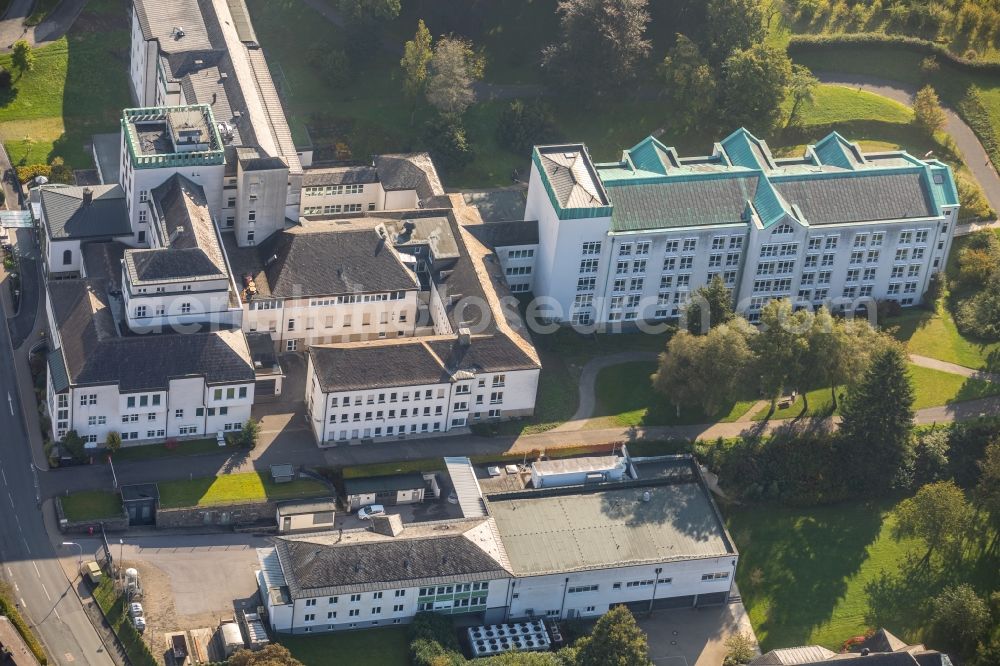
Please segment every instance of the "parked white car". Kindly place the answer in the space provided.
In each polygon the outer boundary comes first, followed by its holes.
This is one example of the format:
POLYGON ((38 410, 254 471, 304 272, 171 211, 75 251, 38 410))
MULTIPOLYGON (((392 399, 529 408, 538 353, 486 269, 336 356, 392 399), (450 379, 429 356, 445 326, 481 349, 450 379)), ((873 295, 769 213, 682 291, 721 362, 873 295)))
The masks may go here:
POLYGON ((140 634, 143 633, 146 627, 146 622, 144 616, 137 616, 132 618, 132 622, 135 628, 140 634))
POLYGON ((385 514, 385 509, 383 505, 377 504, 362 507, 357 513, 357 517, 360 519, 365 520, 371 519, 373 516, 385 514))
POLYGON ((130 615, 135 618, 144 616, 143 608, 141 604, 137 602, 132 602, 130 605, 130 615))

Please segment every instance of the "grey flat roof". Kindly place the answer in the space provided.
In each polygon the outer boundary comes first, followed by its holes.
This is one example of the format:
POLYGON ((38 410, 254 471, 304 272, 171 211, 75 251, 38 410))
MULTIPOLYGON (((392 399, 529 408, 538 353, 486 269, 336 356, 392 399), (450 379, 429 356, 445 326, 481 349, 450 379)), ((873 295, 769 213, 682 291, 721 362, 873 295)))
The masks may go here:
POLYGON ((676 560, 721 557, 737 553, 706 490, 699 481, 676 483, 604 486, 589 490, 576 488, 566 491, 528 491, 488 497, 488 506, 509 559, 512 571, 517 575, 536 575, 676 560), (649 501, 643 501, 644 493, 649 493, 649 501))
POLYGON ((425 485, 422 473, 412 473, 350 479, 344 479, 345 494, 348 496, 385 491, 394 491, 420 489, 425 485))
POLYGON ((336 508, 336 502, 334 498, 317 498, 319 499, 287 501, 278 503, 277 508, 277 514, 280 516, 286 516, 299 515, 322 512, 333 512, 336 508))
POLYGON ((108 133, 106 134, 96 134, 92 136, 93 152, 104 184, 117 184, 119 180, 121 159, 121 138, 120 133, 108 133))

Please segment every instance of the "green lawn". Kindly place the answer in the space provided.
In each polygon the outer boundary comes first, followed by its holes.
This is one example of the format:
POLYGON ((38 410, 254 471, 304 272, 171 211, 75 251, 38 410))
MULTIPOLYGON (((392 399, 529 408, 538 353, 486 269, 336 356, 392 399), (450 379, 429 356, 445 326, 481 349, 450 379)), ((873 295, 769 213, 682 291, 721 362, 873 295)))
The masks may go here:
POLYGON ((297 479, 288 483, 275 484, 270 478, 269 474, 262 472, 252 472, 211 477, 207 477, 159 483, 160 505, 163 508, 222 505, 243 502, 288 499, 329 495, 330 491, 326 486, 316 481, 305 479, 297 479))
MULTIPOLYGON (((865 120, 899 124, 912 122, 913 111, 905 105, 877 94, 849 87, 823 84, 815 88, 813 101, 804 103, 800 112, 803 125, 823 125, 840 122, 865 120)), ((791 107, 790 99, 784 106, 787 114, 791 107)))
POLYGON ((342 468, 341 475, 343 479, 364 478, 419 472, 431 472, 444 470, 443 458, 432 458, 430 459, 405 460, 383 463, 376 463, 361 465, 356 465, 342 468))
MULTIPOLYGON (((0 135, 14 164, 46 162, 57 156, 63 157, 68 165, 78 168, 89 168, 92 162, 87 145, 93 132, 116 132, 121 109, 130 105, 127 79, 128 37, 127 13, 121 4, 113 0, 92 0, 83 11, 69 34, 53 43, 37 50, 34 70, 15 78, 11 89, 0 94, 0 135)), ((10 55, 0 55, 0 66, 10 69, 10 55)))
MULTIPOLYGON (((920 71, 920 63, 924 56, 903 50, 872 45, 868 46, 858 45, 849 49, 813 48, 796 55, 795 61, 815 71, 821 71, 868 75, 916 86, 923 85, 929 79, 920 71)), ((995 131, 1000 131, 1000 76, 983 72, 970 72, 941 61, 939 71, 930 76, 929 81, 948 104, 955 106, 963 99, 969 86, 975 85, 981 88, 995 131)))
MULTIPOLYGON (((910 364, 908 368, 914 388, 914 409, 921 409, 938 406, 1000 394, 1000 385, 977 379, 970 379, 954 374, 910 364)), ((807 392, 809 410, 808 415, 830 415, 833 411, 830 391, 828 387, 807 392)), ((802 401, 800 396, 788 407, 775 410, 772 419, 786 419, 798 417, 802 408, 802 401)), ((769 411, 765 409, 754 415, 754 420, 763 420, 769 411)), ((840 389, 838 399, 843 397, 844 389, 840 389)))
POLYGON ((83 491, 61 497, 65 517, 71 522, 115 518, 121 517, 123 512, 121 500, 117 492, 98 491, 83 491))
POLYGON ((290 650, 293 656, 307 666, 324 666, 331 663, 331 656, 336 655, 336 662, 347 664, 364 664, 368 666, 398 666, 409 663, 408 645, 409 641, 407 628, 401 626, 357 631, 351 631, 305 636, 279 636, 279 642, 290 650))
POLYGON ((678 416, 675 407, 653 389, 650 377, 656 370, 656 362, 630 362, 603 369, 598 375, 596 383, 597 404, 596 417, 609 417, 609 421, 615 425, 627 426, 680 425, 709 423, 717 421, 730 422, 737 420, 753 405, 753 401, 736 402, 718 415, 709 416, 699 409, 683 408, 678 416))
POLYGON ((819 644, 837 651, 845 639, 863 633, 867 628, 885 626, 911 642, 918 642, 924 621, 924 602, 948 582, 968 581, 984 594, 1000 585, 1000 568, 995 560, 968 555, 966 561, 931 567, 925 576, 911 578, 902 569, 906 557, 912 554, 923 555, 923 543, 912 539, 899 540, 892 535, 891 502, 872 503, 856 502, 832 506, 796 509, 767 505, 729 510, 727 523, 741 554, 736 580, 763 651, 793 645, 819 644), (891 594, 878 595, 872 605, 864 586, 885 571, 892 577, 891 594))
POLYGON ((219 447, 216 438, 210 438, 178 442, 169 447, 165 444, 146 445, 127 447, 121 449, 112 455, 113 461, 131 461, 184 456, 225 452, 231 452, 237 448, 228 444, 226 447, 219 447))

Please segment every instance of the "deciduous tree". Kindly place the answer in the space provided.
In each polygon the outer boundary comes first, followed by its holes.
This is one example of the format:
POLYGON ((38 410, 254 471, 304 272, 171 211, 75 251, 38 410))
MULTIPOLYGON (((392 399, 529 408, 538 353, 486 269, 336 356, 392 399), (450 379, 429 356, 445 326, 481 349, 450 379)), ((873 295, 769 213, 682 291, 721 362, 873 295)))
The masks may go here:
POLYGON ((646 635, 637 625, 631 612, 623 604, 613 608, 598 620, 591 634, 578 642, 579 650, 577 656, 577 666, 650 666, 651 662, 648 655, 648 647, 646 635))
POLYGON ((749 48, 735 51, 722 63, 721 90, 721 113, 732 127, 743 126, 759 133, 766 133, 776 126, 781 114, 781 109, 792 74, 791 62, 786 51, 760 43, 749 48))
POLYGON ((716 63, 721 63, 737 50, 744 50, 763 42, 766 35, 766 28, 764 22, 764 9, 761 0, 709 0, 706 7, 706 23, 707 51, 710 59, 716 63))
POLYGON ((543 66, 557 86, 568 92, 578 91, 602 93, 617 89, 635 77, 639 63, 647 57, 651 49, 651 42, 644 36, 649 19, 646 0, 561 0, 557 6, 560 23, 560 40, 542 50, 543 66))
POLYGON ((965 583, 948 587, 931 600, 931 623, 933 632, 940 644, 958 649, 964 655, 971 655, 979 639, 985 634, 991 623, 991 614, 986 601, 979 597, 970 585, 965 583))
POLYGON ((426 92, 428 102, 442 114, 461 115, 475 100, 475 94, 472 87, 475 80, 481 78, 484 66, 484 61, 481 55, 476 52, 468 42, 457 38, 442 38, 435 45, 433 55, 429 62, 429 73, 426 92))
POLYGON ((683 34, 677 34, 675 43, 659 66, 658 71, 665 87, 665 91, 672 105, 672 112, 683 127, 690 128, 695 126, 709 114, 713 112, 716 106, 716 80, 715 73, 707 59, 703 56, 697 44, 683 34))
POLYGON ((22 39, 15 42, 12 51, 12 65, 22 73, 32 71, 34 68, 36 56, 31 46, 27 41, 22 39))
POLYGON ((946 115, 942 108, 937 94, 931 86, 927 85, 920 89, 914 98, 913 106, 914 114, 914 122, 917 127, 928 136, 932 136, 936 132, 942 129, 946 121, 946 115))
POLYGON ((955 554, 967 534, 973 515, 973 511, 962 490, 950 479, 925 485, 912 497, 902 501, 895 510, 896 516, 895 530, 902 536, 915 536, 921 538, 927 546, 922 562, 927 563, 935 551, 944 553, 947 557, 955 554))
POLYGON ((793 64, 787 93, 792 102, 786 125, 793 126, 798 122, 800 113, 805 103, 811 103, 814 99, 814 94, 819 82, 809 69, 803 65, 793 64))
POLYGON ((401 8, 401 0, 337 0, 337 5, 340 11, 344 13, 350 20, 371 22, 375 20, 382 21, 392 20, 398 16, 401 8))
POLYGON ((725 641, 726 655, 722 666, 741 666, 748 663, 757 656, 757 643, 752 633, 748 631, 746 632, 737 632, 730 635, 725 641))

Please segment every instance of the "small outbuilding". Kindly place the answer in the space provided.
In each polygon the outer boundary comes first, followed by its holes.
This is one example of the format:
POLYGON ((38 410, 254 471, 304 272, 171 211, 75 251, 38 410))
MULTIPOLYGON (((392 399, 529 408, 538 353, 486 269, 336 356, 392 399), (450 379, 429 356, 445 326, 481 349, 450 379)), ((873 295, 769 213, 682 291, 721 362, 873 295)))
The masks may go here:
POLYGON ((345 495, 348 508, 352 511, 371 504, 394 505, 418 503, 423 501, 427 484, 422 473, 413 473, 381 476, 344 480, 345 495))
POLYGON ((312 500, 282 502, 277 505, 276 518, 279 533, 285 533, 301 531, 317 531, 333 529, 336 503, 334 498, 321 498, 312 500))
POLYGON ((586 457, 539 461, 531 464, 531 477, 534 488, 542 488, 580 485, 622 480, 625 476, 626 468, 625 458, 617 456, 590 456, 586 457))

